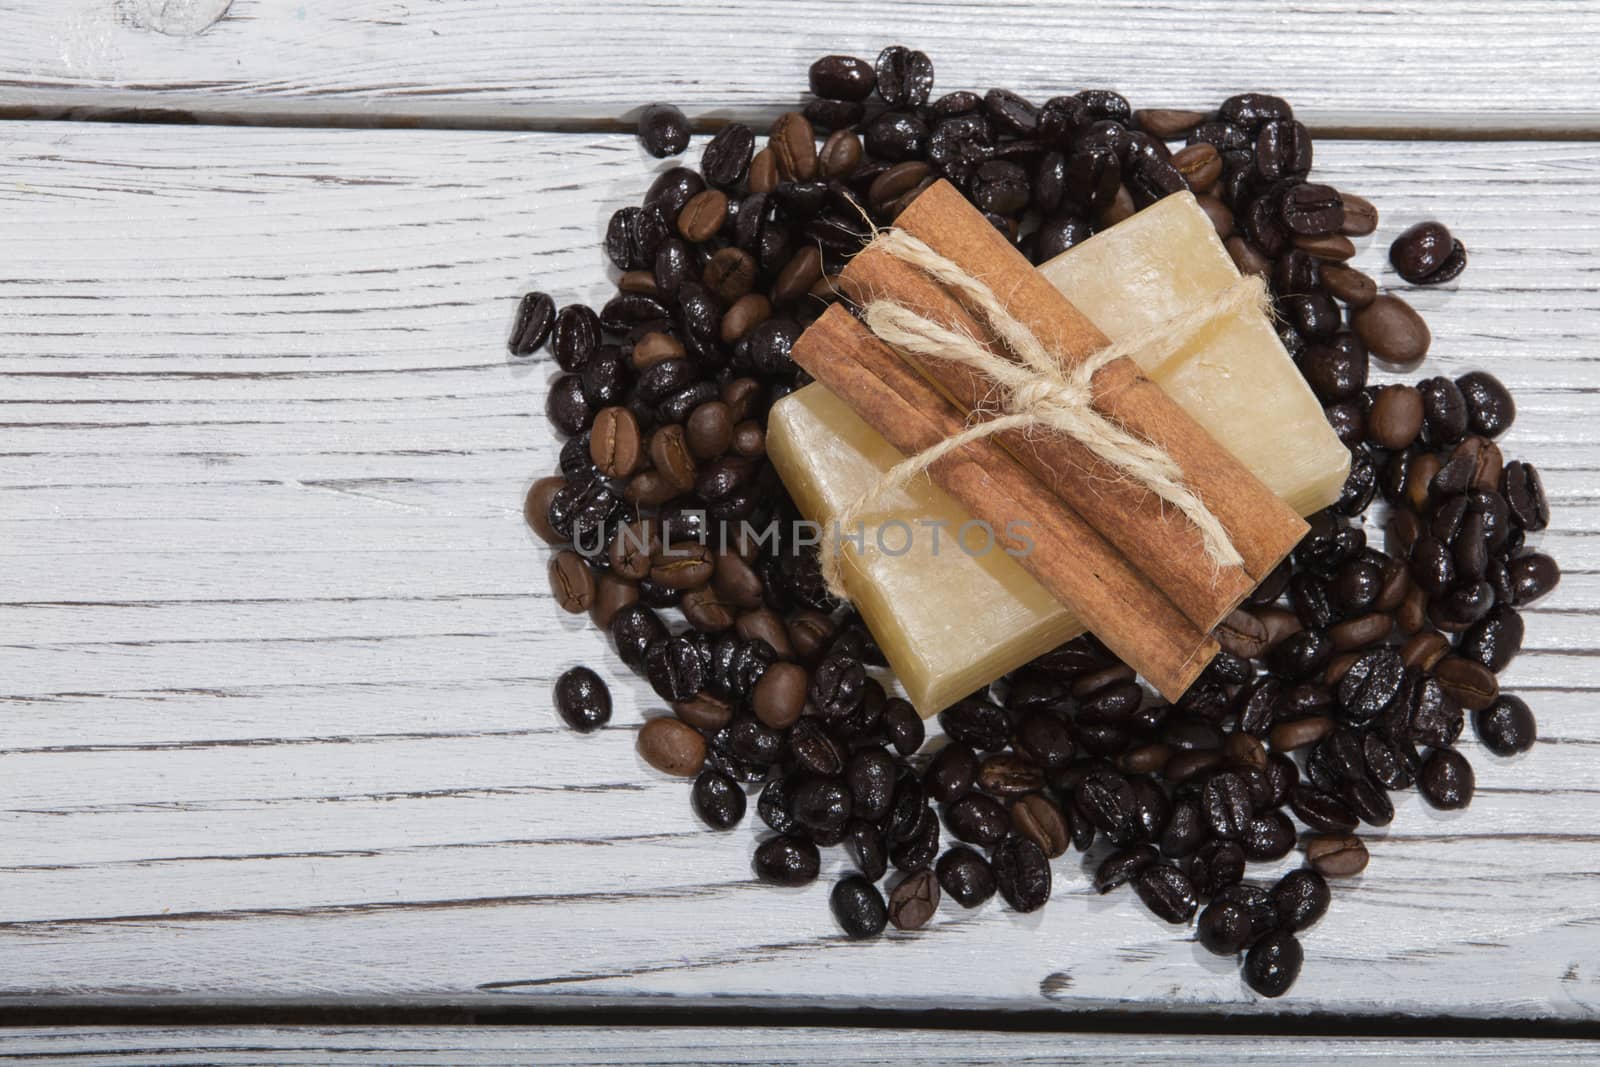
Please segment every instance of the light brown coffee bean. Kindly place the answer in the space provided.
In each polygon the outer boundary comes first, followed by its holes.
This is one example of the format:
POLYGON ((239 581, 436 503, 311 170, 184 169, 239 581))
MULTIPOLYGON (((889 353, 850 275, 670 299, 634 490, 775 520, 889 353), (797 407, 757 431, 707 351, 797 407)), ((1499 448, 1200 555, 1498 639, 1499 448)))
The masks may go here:
POLYGON ((817 176, 818 164, 814 129, 802 113, 791 111, 779 116, 770 130, 768 147, 774 154, 778 172, 783 179, 795 181, 811 181, 817 176))
POLYGON ((732 706, 728 702, 709 693, 702 692, 697 694, 688 701, 678 702, 672 705, 674 712, 679 719, 698 730, 709 732, 714 732, 731 723, 733 712, 732 706))
POLYGON ((869 187, 867 197, 869 206, 880 211, 919 185, 931 172, 930 164, 920 161, 907 161, 892 165, 876 177, 869 187))
POLYGON ((1271 276, 1273 268, 1273 261, 1264 255, 1250 242, 1240 236, 1233 236, 1225 240, 1225 247, 1241 274, 1252 275, 1265 279, 1271 276))
POLYGON ((1449 639, 1444 635, 1436 631, 1428 630, 1416 634, 1410 638, 1401 646, 1400 655, 1405 666, 1427 672, 1432 671, 1441 659, 1449 653, 1451 646, 1449 639))
POLYGON ((552 590, 558 605, 566 612, 575 614, 587 611, 593 605, 596 588, 594 574, 580 554, 570 548, 557 553, 549 565, 549 577, 552 590))
POLYGON ((1262 622, 1266 632, 1266 648, 1269 652, 1284 640, 1303 629, 1303 625, 1298 617, 1293 611, 1273 605, 1268 605, 1253 609, 1253 614, 1262 622))
POLYGON ((656 470, 670 484, 681 492, 692 489, 695 483, 696 467, 687 443, 686 432, 681 425, 673 424, 658 428, 652 435, 649 448, 650 458, 656 470))
POLYGON ((608 548, 608 556, 612 571, 621 577, 635 581, 648 577, 651 559, 660 547, 654 520, 646 518, 625 524, 619 527, 608 548))
POLYGON ((1355 245, 1346 237, 1335 234, 1313 236, 1296 236, 1294 243, 1297 249, 1319 260, 1331 263, 1340 263, 1353 257, 1356 252, 1355 245))
POLYGON ((1373 278, 1358 270, 1339 263, 1323 265, 1320 275, 1324 286, 1334 297, 1356 309, 1367 307, 1377 295, 1377 287, 1373 278))
POLYGON ((702 284, 725 305, 729 305, 751 292, 758 273, 758 267, 753 257, 738 247, 730 246, 717 251, 708 262, 702 272, 702 284))
POLYGON ((1433 668, 1433 672, 1447 693, 1468 711, 1479 711, 1490 706, 1499 696, 1498 682, 1495 674, 1482 664, 1458 655, 1449 655, 1438 661, 1433 668))
POLYGON ((853 174, 859 165, 862 157, 862 144, 858 135, 850 130, 835 130, 826 139, 819 153, 819 168, 823 177, 830 179, 844 179, 853 174))
POLYGON ((1196 196, 1196 202, 1209 218, 1219 238, 1225 239, 1233 233, 1235 226, 1235 218, 1233 213, 1223 201, 1212 195, 1196 196))
POLYGON ((704 738, 698 731, 676 718, 659 717, 650 719, 640 730, 637 741, 637 749, 641 757, 654 768, 668 774, 681 777, 692 777, 698 774, 704 764, 706 749, 704 738))
POLYGON ((727 217, 728 197, 718 189, 705 189, 690 199, 679 214, 677 220, 677 229, 684 238, 692 242, 707 242, 722 229, 727 217))
POLYGON ((799 719, 805 707, 810 679, 809 673, 802 667, 792 662, 780 661, 770 665, 756 684, 752 692, 752 707, 755 715, 762 723, 775 730, 787 729, 799 719))
POLYGON ((1081 675, 1072 682, 1071 695, 1077 699, 1082 699, 1098 691, 1111 685, 1134 681, 1137 676, 1131 667, 1121 663, 1116 663, 1109 666, 1081 675))
POLYGON ((699 404, 690 414, 685 423, 685 439, 690 452, 696 459, 705 460, 713 459, 726 452, 731 443, 732 425, 727 405, 718 400, 699 404))
POLYGON ((1329 628, 1328 634, 1336 651, 1343 652, 1362 648, 1386 639, 1393 632, 1394 620, 1391 614, 1380 612, 1373 612, 1343 621, 1329 628))
POLYGON ((559 535, 550 524, 548 514, 550 504, 556 493, 566 486, 565 479, 558 475, 538 479, 530 488, 525 496, 524 511, 525 522, 540 539, 550 544, 563 544, 567 541, 559 535))
POLYGON ((762 392, 762 385, 753 378, 739 378, 726 383, 722 389, 722 401, 728 405, 731 420, 736 424, 748 418, 756 409, 757 401, 762 392))
POLYGON ((811 661, 823 654, 836 633, 836 626, 828 615, 817 611, 806 609, 790 617, 787 624, 790 642, 797 658, 803 662, 811 661))
POLYGON ((1157 742, 1140 746, 1127 751, 1117 760, 1119 769, 1128 774, 1160 774, 1168 763, 1174 752, 1171 746, 1164 743, 1157 742))
POLYGON ((1173 154, 1170 163, 1184 178, 1192 191, 1198 195, 1210 193, 1222 175, 1223 166, 1220 154, 1215 146, 1207 142, 1196 142, 1173 154))
POLYGON ((810 288, 823 276, 822 252, 816 244, 807 244, 794 254, 780 272, 773 288, 772 298, 779 305, 793 301, 807 294, 810 288))
POLYGON ((1207 112, 1178 109, 1140 109, 1133 112, 1133 119, 1139 129, 1162 141, 1177 140, 1211 117, 1207 112))
POLYGON ((766 296, 756 293, 748 293, 733 303, 723 315, 720 332, 722 342, 732 345, 772 315, 772 305, 766 296))
POLYGON ((933 869, 924 867, 906 876, 890 892, 888 904, 889 921, 899 930, 910 931, 920 929, 932 919, 936 912, 941 898, 938 880, 933 869))
POLYGON ((704 586, 684 592, 679 605, 686 621, 696 630, 705 633, 718 633, 732 628, 735 620, 735 609, 711 586, 704 586))
POLYGON ((750 165, 748 179, 750 193, 772 193, 780 181, 776 156, 769 146, 756 153, 750 165))
POLYGON ((794 659, 794 651, 790 643, 787 629, 781 616, 769 609, 760 608, 740 615, 735 624, 736 633, 742 640, 762 640, 770 646, 780 659, 794 659))
POLYGON ((1320 741, 1333 731, 1336 723, 1328 716, 1312 716, 1275 724, 1268 734, 1268 741, 1273 750, 1280 752, 1294 751, 1320 741))
POLYGON ((644 507, 657 507, 668 502, 683 491, 672 483, 657 470, 646 470, 635 475, 624 488, 622 497, 629 502, 644 507))
POLYGON ((1355 835, 1322 834, 1312 836, 1306 843, 1307 864, 1320 875, 1330 878, 1344 878, 1358 876, 1367 867, 1370 856, 1362 839, 1355 835))
POLYGON ((1003 797, 1017 796, 1042 789, 1044 785, 1043 769, 1024 757, 1011 753, 1000 753, 985 756, 981 761, 977 778, 978 787, 994 796, 1003 797))
POLYGON ((1471 489, 1492 493, 1499 490, 1504 463, 1503 456, 1496 442, 1480 435, 1469 435, 1456 445, 1452 451, 1449 464, 1464 460, 1472 463, 1471 489))
POLYGON ((1262 655, 1267 646, 1267 629, 1261 619, 1243 608, 1232 611, 1214 630, 1213 635, 1223 649, 1233 655, 1248 659, 1262 655))
POLYGON ((765 454, 765 433, 761 425, 754 420, 746 420, 733 427, 731 445, 734 452, 746 458, 756 458, 765 454))
POLYGON ((1381 294, 1365 307, 1355 311, 1351 319, 1360 338, 1375 356, 1397 366, 1413 367, 1427 355, 1431 342, 1431 334, 1424 320, 1407 302, 1391 294, 1381 294))
POLYGON ((1366 236, 1378 228, 1379 212, 1372 203, 1364 198, 1348 192, 1341 192, 1340 197, 1343 203, 1344 211, 1343 222, 1339 229, 1340 234, 1352 237, 1366 236))
POLYGON ((1421 395, 1417 389, 1408 385, 1387 385, 1378 389, 1367 419, 1368 437, 1383 448, 1397 451, 1405 449, 1417 438, 1423 424, 1423 405, 1421 395))
POLYGON ((640 596, 637 584, 611 573, 601 572, 596 581, 596 591, 590 611, 591 620, 602 630, 608 629, 617 612, 623 608, 637 602, 640 596))
POLYGON ((1268 754, 1261 741, 1249 734, 1235 731, 1228 734, 1224 742, 1223 749, 1224 755, 1230 763, 1264 770, 1268 762, 1268 754))
POLYGON ((662 332, 652 331, 643 335, 634 345, 630 354, 630 363, 637 370, 644 370, 658 363, 685 358, 685 347, 675 338, 662 332))
POLYGON ((623 273, 618 281, 618 288, 621 292, 655 297, 659 295, 659 289, 652 270, 635 270, 623 273))
POLYGON ((730 603, 744 609, 756 609, 763 603, 763 582, 750 564, 737 553, 732 551, 717 552, 713 581, 720 594, 730 603))
POLYGON ((590 445, 591 458, 601 473, 609 478, 627 478, 638 468, 643 458, 643 445, 636 417, 630 409, 620 406, 604 408, 596 414, 591 430, 590 445))
POLYGON ((1012 801, 1009 808, 1011 823, 1018 834, 1034 842, 1050 860, 1063 855, 1072 842, 1071 828, 1061 809, 1043 794, 1031 792, 1012 801))
POLYGON ((707 584, 713 576, 714 564, 711 549, 697 542, 689 541, 679 541, 663 548, 653 556, 650 571, 650 580, 668 589, 687 590, 707 584))

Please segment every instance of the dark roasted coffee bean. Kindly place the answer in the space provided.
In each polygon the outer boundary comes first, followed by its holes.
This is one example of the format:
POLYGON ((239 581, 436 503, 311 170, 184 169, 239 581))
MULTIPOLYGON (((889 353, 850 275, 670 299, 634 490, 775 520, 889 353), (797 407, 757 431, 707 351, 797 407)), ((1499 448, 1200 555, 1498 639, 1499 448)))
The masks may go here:
POLYGON ((1277 119, 1261 126, 1256 143, 1256 157, 1258 171, 1264 181, 1274 182, 1284 178, 1303 177, 1310 172, 1313 157, 1311 136, 1304 125, 1292 119, 1277 119))
POLYGON ((848 821, 852 811, 851 792, 842 782, 826 779, 811 779, 802 782, 791 791, 790 808, 798 821, 807 829, 821 831, 826 834, 841 830, 848 821))
POLYGON ((1025 913, 1037 910, 1048 901, 1051 891, 1051 874, 1049 865, 1043 853, 1035 843, 1023 837, 1013 836, 1003 839, 994 849, 991 862, 996 885, 1001 895, 1014 910, 1025 913))
POLYGON ((586 429, 592 419, 592 410, 584 396, 582 381, 578 374, 568 374, 560 376, 551 384, 546 403, 546 415, 559 433, 568 436, 576 436, 586 429))
POLYGON ((1560 578, 1560 569, 1551 557, 1537 552, 1510 561, 1505 565, 1516 605, 1522 606, 1540 598, 1556 587, 1560 578))
POLYGON ((986 847, 992 846, 1010 831, 1010 823, 1007 811, 999 802, 990 797, 976 793, 970 793, 947 805, 945 813, 945 822, 951 833, 961 841, 986 847))
POLYGON ((979 763, 977 755, 970 746, 957 741, 953 741, 934 754, 924 774, 923 781, 929 796, 941 801, 954 801, 970 792, 976 780, 979 763))
POLYGON ((1265 862, 1279 859, 1288 854, 1294 848, 1296 836, 1292 823, 1280 811, 1269 811, 1251 818, 1241 839, 1241 846, 1247 859, 1256 862, 1265 862))
POLYGON ((876 882, 884 876, 888 865, 887 848, 883 834, 878 827, 858 817, 852 820, 845 836, 844 845, 859 873, 870 882, 876 882))
POLYGON ((978 787, 991 795, 1003 798, 1014 797, 1044 788, 1044 776, 1041 768, 1026 757, 1013 753, 999 753, 985 756, 980 763, 977 778, 978 787))
POLYGON ((1249 950, 1243 970, 1245 980, 1251 989, 1265 997, 1274 998, 1286 993, 1297 978, 1303 963, 1303 951, 1297 939, 1288 930, 1280 930, 1266 936, 1249 950))
POLYGON ((556 315, 555 304, 549 295, 541 292, 529 292, 522 299, 508 344, 511 354, 518 356, 530 355, 542 347, 551 333, 556 315))
POLYGON ((621 608, 613 617, 610 628, 619 656, 628 667, 637 671, 644 670, 647 649, 660 642, 664 642, 668 635, 667 629, 655 612, 640 603, 621 608))
POLYGON ((1521 529, 1531 532, 1541 531, 1549 525, 1549 509, 1542 481, 1537 470, 1531 463, 1513 462, 1505 465, 1502 476, 1501 491, 1507 502, 1511 517, 1521 529))
POLYGON ((899 835, 890 853, 891 861, 898 870, 912 871, 932 865, 937 855, 940 843, 939 819, 931 808, 924 807, 920 809, 917 821, 908 833, 899 835))
POLYGON ((978 907, 994 894, 996 887, 994 875, 989 863, 975 851, 963 845, 957 845, 946 852, 938 860, 936 871, 941 888, 964 909, 978 907))
POLYGON ((679 636, 656 641, 646 648, 644 659, 645 671, 648 679, 659 696, 673 702, 690 700, 703 688, 706 680, 706 668, 691 639, 679 636))
POLYGON ((1504 669, 1521 649, 1525 630, 1520 614, 1508 605, 1499 605, 1463 633, 1456 650, 1459 655, 1482 664, 1496 674, 1504 669))
POLYGON ((865 146, 872 157, 893 162, 915 159, 925 151, 928 143, 928 128, 915 114, 898 111, 890 111, 882 114, 867 125, 864 131, 865 146))
POLYGON ((1314 925, 1326 911, 1331 899, 1328 885, 1323 876, 1313 870, 1299 869, 1286 873, 1270 891, 1280 926, 1286 931, 1298 932, 1314 925))
POLYGON ((1357 395, 1366 385, 1369 366, 1366 352, 1357 346, 1314 345, 1306 348, 1296 360, 1301 372, 1323 403, 1331 403, 1346 400, 1357 395))
POLYGON ((1016 746, 1047 770, 1063 766, 1074 756, 1074 747, 1070 733, 1060 718, 1048 712, 1040 711, 1024 715, 1017 727, 1016 746))
POLYGON ((1464 756, 1452 749, 1436 749, 1429 755, 1418 778, 1418 788, 1424 799, 1432 806, 1444 810, 1454 810, 1469 806, 1475 787, 1475 777, 1470 764, 1464 756))
POLYGON ((732 189, 742 181, 747 173, 754 151, 754 135, 750 128, 735 121, 716 133, 703 151, 701 163, 701 172, 709 184, 724 189, 732 189))
POLYGON ((1215 836, 1226 839, 1238 838, 1244 833, 1251 817, 1252 807, 1247 787, 1238 774, 1230 771, 1209 776, 1201 790, 1201 810, 1207 825, 1215 836))
POLYGON ((815 880, 820 870, 820 856, 816 845, 811 841, 795 836, 784 834, 762 843, 756 850, 753 865, 757 875, 763 882, 784 886, 800 886, 815 880))
POLYGON ((1242 849, 1237 842, 1217 839, 1210 839, 1199 846, 1190 859, 1189 874, 1198 895, 1202 897, 1212 897, 1228 886, 1238 883, 1243 877, 1246 863, 1242 849))
POLYGON ((1004 709, 984 699, 970 696, 938 714, 939 720, 945 732, 953 739, 970 745, 978 751, 995 751, 1007 746, 1010 730, 1010 720, 1004 709))
POLYGON ((1469 419, 1466 398, 1456 383, 1447 378, 1435 377, 1420 381, 1416 387, 1423 401, 1424 416, 1423 433, 1425 439, 1435 445, 1449 445, 1460 439, 1467 431, 1469 419))
POLYGON ((1147 908, 1160 918, 1172 924, 1183 924, 1193 919, 1198 906, 1195 885, 1177 866, 1162 863, 1144 868, 1135 878, 1133 884, 1138 895, 1147 908))
POLYGON ((812 63, 808 73, 811 91, 819 97, 848 101, 861 101, 870 95, 876 84, 876 76, 872 66, 865 61, 854 57, 842 55, 829 55, 821 58, 812 63))
POLYGON ((653 767, 668 774, 683 777, 693 777, 699 774, 706 758, 706 745, 701 733, 675 718, 661 717, 648 720, 640 731, 637 740, 637 749, 642 758, 653 767))
POLYGON ((831 738, 816 719, 807 717, 799 720, 790 730, 787 741, 791 758, 799 770, 821 777, 831 777, 841 774, 845 766, 845 754, 838 743, 831 738))
POLYGON ((1248 92, 1231 96, 1223 102, 1218 111, 1218 119, 1249 132, 1254 132, 1268 122, 1293 119, 1293 112, 1288 102, 1279 97, 1261 93, 1248 92))
POLYGON ((765 824, 779 834, 793 834, 799 832, 799 826, 790 809, 789 800, 791 785, 789 780, 781 777, 773 776, 762 789, 757 801, 757 812, 765 824))
POLYGON ((886 737, 900 755, 909 756, 921 748, 925 735, 925 725, 910 703, 900 698, 891 698, 885 705, 882 721, 886 737))
POLYGON ((1466 402, 1469 429, 1473 432, 1493 439, 1510 427, 1515 417, 1515 405, 1509 392, 1497 378, 1486 372, 1474 371, 1455 380, 1466 402))
POLYGON ((890 811, 896 772, 895 760, 881 748, 867 748, 854 753, 846 766, 845 779, 851 793, 853 813, 857 816, 875 823, 881 821, 890 811))
POLYGON ((1340 683, 1337 694, 1341 714, 1350 721, 1360 723, 1372 719, 1384 710, 1399 692, 1405 667, 1397 652, 1384 646, 1362 654, 1347 671, 1340 683))
POLYGON ((1143 871, 1159 862, 1160 856, 1155 848, 1145 843, 1113 852, 1102 861, 1095 871, 1092 883, 1097 893, 1104 894, 1131 882, 1143 871))
POLYGON ((691 796, 693 808, 706 824, 715 829, 729 829, 742 820, 747 808, 747 800, 743 789, 731 778, 714 770, 706 770, 699 775, 695 782, 691 796))
POLYGON ((732 719, 733 709, 728 702, 708 693, 700 693, 686 701, 674 702, 673 709, 678 718, 703 732, 714 733, 729 725, 732 719))
POLYGON ((1466 251, 1443 224, 1429 221, 1416 224, 1403 231, 1390 245, 1389 258, 1397 273, 1407 282, 1424 285, 1445 283, 1459 275, 1466 264, 1466 251))
POLYGON ((610 693, 602 679, 591 669, 582 666, 569 669, 558 677, 554 690, 554 702, 558 712, 567 725, 580 732, 587 733, 598 729, 610 720, 612 709, 610 693))
POLYGON ((836 720, 845 718, 859 706, 864 694, 866 676, 861 662, 845 657, 831 656, 820 664, 813 676, 810 696, 819 711, 827 719, 836 720))
POLYGON ((896 45, 884 49, 878 57, 875 66, 877 91, 881 99, 892 108, 920 108, 928 102, 934 82, 934 70, 932 62, 924 53, 896 45))
POLYGON ((1173 858, 1180 858, 1190 855, 1204 840, 1206 832, 1198 806, 1189 800, 1182 800, 1174 804, 1165 829, 1159 842, 1162 855, 1173 858))
POLYGON ((1301 784, 1291 792, 1289 803, 1294 814, 1311 829, 1325 833, 1348 833, 1357 827, 1359 820, 1343 801, 1308 784, 1301 784))
POLYGON ((1338 231, 1343 222, 1343 204, 1338 192, 1329 186, 1310 183, 1290 185, 1282 194, 1278 207, 1279 215, 1284 225, 1294 234, 1312 236, 1334 233, 1338 231))
POLYGON ((1474 726, 1480 739, 1488 749, 1496 755, 1507 756, 1528 750, 1537 740, 1537 725, 1534 717, 1524 700, 1509 694, 1500 694, 1494 702, 1474 713, 1474 726))
POLYGON ((1214 954, 1223 956, 1234 955, 1244 949, 1251 941, 1252 925, 1249 913, 1243 905, 1228 900, 1216 899, 1200 913, 1197 928, 1198 939, 1203 947, 1214 954))
POLYGON ((690 128, 687 118, 679 108, 668 104, 652 104, 644 109, 638 122, 638 136, 646 151, 655 158, 664 158, 682 153, 690 141, 690 128))

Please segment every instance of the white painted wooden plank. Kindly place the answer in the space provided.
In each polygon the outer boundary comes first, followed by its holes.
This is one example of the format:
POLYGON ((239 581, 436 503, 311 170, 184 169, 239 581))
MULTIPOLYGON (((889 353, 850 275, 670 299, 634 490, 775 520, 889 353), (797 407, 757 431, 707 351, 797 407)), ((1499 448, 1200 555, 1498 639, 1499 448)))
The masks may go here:
POLYGON ((1232 964, 1211 959, 1124 894, 1092 895, 1080 856, 1056 864, 1057 898, 1042 916, 944 910, 930 931, 858 946, 839 938, 826 913, 827 882, 792 892, 757 887, 748 870, 754 822, 722 836, 698 828, 680 783, 661 780, 633 755, 631 731, 657 704, 585 624, 555 614, 542 578, 544 555, 520 524, 520 493, 555 452, 540 414, 547 365, 511 366, 502 346, 517 293, 537 283, 563 300, 602 298, 608 282, 596 239, 610 211, 638 195, 649 167, 626 136, 151 128, 0 125, 13 182, 0 189, 0 346, 0 722, 0 998, 416 998, 495 1003, 703 1003, 1440 1014, 1591 1019, 1600 1011, 1600 894, 1595 891, 1596 618, 1600 608, 1600 431, 1593 418, 1600 299, 1588 282, 1600 259, 1600 146, 1330 142, 1319 155, 1327 179, 1373 197, 1387 218, 1359 261, 1376 272, 1391 234, 1423 216, 1446 218, 1472 249, 1473 264, 1455 290, 1414 293, 1436 334, 1431 373, 1490 367, 1517 390, 1520 416, 1504 447, 1541 463, 1556 510, 1543 542, 1568 568, 1562 588, 1528 618, 1528 652, 1505 676, 1540 712, 1544 738, 1534 753, 1504 762, 1474 751, 1481 789, 1470 811, 1443 815, 1407 796, 1393 827, 1372 837, 1374 865, 1307 938, 1308 967, 1292 998, 1268 1006, 1249 998, 1232 964), (616 678, 617 728, 588 738, 561 729, 547 708, 551 678, 581 660, 616 678))
POLYGON ((387 1028, 271 1027, 19 1029, 0 1034, 0 1060, 49 1060, 171 1067, 270 1065, 274 1067, 333 1067, 346 1064, 425 1065, 488 1067, 494 1065, 626 1067, 717 1064, 786 1065, 914 1063, 931 1067, 996 1067, 1019 1064, 1101 1065, 1122 1062, 1166 1064, 1279 1064, 1307 1056, 1320 1063, 1583 1063, 1592 1060, 1592 1046, 1579 1041, 1483 1039, 1218 1037, 1199 1035, 1067 1034, 786 1027, 778 1030, 696 1027, 449 1027, 409 1026, 387 1028))
POLYGON ((1090 86, 1118 88, 1141 106, 1212 106, 1231 93, 1253 89, 1282 92, 1318 127, 1594 130, 1599 122, 1588 46, 1600 31, 1600 5, 1568 0, 1314 0, 1266 9, 1250 0, 1116 0, 1064 6, 1044 0, 969 2, 813 0, 731 4, 721 0, 542 0, 538 3, 477 0, 419 4, 387 0, 350 0, 332 5, 263 0, 21 0, 8 5, 8 32, 0 45, 0 106, 75 113, 116 108, 186 109, 259 121, 436 122, 471 125, 614 121, 657 99, 674 99, 697 118, 754 117, 764 120, 801 99, 810 61, 831 51, 873 57, 887 44, 905 42, 934 56, 941 90, 1006 86, 1040 99, 1090 86))

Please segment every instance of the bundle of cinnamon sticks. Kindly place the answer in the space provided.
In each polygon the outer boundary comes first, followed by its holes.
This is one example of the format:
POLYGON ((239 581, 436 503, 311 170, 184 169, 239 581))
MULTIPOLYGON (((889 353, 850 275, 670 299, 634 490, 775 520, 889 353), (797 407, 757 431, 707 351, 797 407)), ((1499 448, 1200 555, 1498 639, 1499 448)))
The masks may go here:
MULTIPOLYGON (((1221 523, 1243 562, 1219 566, 1203 549, 1200 532, 1189 519, 1105 462, 1081 442, 1062 434, 1007 431, 972 442, 946 455, 929 469, 934 482, 994 531, 995 540, 1109 647, 1169 699, 1178 699, 1219 649, 1209 634, 1284 558, 1305 533, 1306 524, 1126 358, 1106 362, 1091 378, 1094 410, 1161 449, 1178 464, 1185 484, 1221 523)), ((993 417, 994 383, 961 364, 890 349, 845 307, 834 305, 808 329, 792 349, 792 357, 905 455, 914 455, 955 436, 975 421, 993 417)), ((1000 303, 1069 368, 1109 344, 1104 335, 1043 277, 953 186, 939 181, 902 211, 895 224, 989 287, 1000 303)), ((939 281, 874 243, 854 258, 840 279, 843 291, 858 303, 886 299, 976 339, 997 356, 1011 355, 982 316, 939 281)))

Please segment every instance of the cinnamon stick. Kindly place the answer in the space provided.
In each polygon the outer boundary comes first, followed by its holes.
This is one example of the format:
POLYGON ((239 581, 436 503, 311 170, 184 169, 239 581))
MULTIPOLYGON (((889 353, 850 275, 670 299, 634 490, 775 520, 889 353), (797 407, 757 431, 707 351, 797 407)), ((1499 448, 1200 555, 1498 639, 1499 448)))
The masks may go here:
MULTIPOLYGON (((989 525, 999 548, 1012 552, 1023 567, 1111 649, 1170 700, 1177 700, 1216 654, 1218 644, 1191 622, 1144 574, 992 440, 984 438, 949 454, 929 468, 933 480, 972 514, 989 525), (1029 524, 1018 532, 1014 522, 1029 524)), ((834 305, 805 332, 792 348, 792 359, 843 399, 895 448, 908 455, 920 452, 963 430, 966 416, 841 306, 834 305)))
MULTIPOLYGON (((1096 408, 1166 451, 1182 469, 1184 480, 1220 521, 1243 558, 1243 567, 1217 567, 1205 553, 1199 531, 1179 512, 1072 440, 1055 434, 1005 435, 1006 449, 1131 559, 1194 623, 1208 630, 1227 615, 1289 552, 1305 533, 1306 524, 1148 378, 1131 359, 1118 359, 1094 376, 1096 408)), ((1068 361, 1079 360, 1108 343, 1104 335, 1022 257, 950 184, 941 181, 923 193, 897 217, 897 224, 988 285, 1010 313, 1068 361)), ((897 258, 870 247, 852 261, 842 278, 850 292, 891 299, 941 323, 965 329, 1002 356, 1007 352, 986 326, 938 283, 897 258)), ((938 360, 917 362, 962 408, 979 409, 993 387, 972 372, 938 360)))

